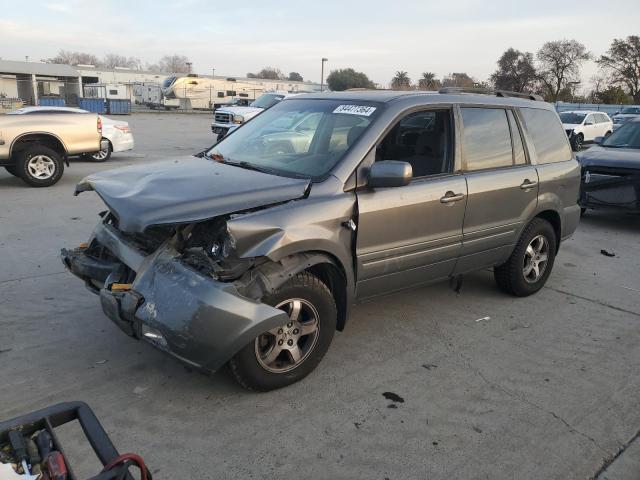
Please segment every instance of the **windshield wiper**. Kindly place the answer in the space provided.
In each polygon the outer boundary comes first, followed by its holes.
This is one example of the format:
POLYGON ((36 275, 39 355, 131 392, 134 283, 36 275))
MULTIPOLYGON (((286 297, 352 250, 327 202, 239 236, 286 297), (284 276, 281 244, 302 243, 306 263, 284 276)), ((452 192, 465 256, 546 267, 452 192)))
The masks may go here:
POLYGON ((228 161, 224 161, 224 163, 231 165, 237 166, 244 169, 256 171, 263 173, 274 174, 275 170, 265 167, 258 166, 251 163, 245 161, 235 162, 228 161))

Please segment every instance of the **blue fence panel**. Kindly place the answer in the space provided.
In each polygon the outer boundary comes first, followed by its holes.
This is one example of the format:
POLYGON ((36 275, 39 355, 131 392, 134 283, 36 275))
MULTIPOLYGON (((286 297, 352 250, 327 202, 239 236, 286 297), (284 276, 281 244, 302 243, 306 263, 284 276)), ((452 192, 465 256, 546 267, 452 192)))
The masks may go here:
POLYGON ((40 97, 38 101, 39 106, 43 106, 64 107, 65 105, 65 99, 61 97, 40 97))
POLYGON ((106 113, 105 100, 102 98, 79 98, 79 108, 98 114, 102 114, 106 113))
POLYGON ((612 115, 619 111, 623 108, 628 107, 634 107, 634 105, 601 104, 573 103, 557 102, 555 105, 557 112, 569 111, 578 110, 585 110, 600 111, 612 115))
POLYGON ((131 112, 131 101, 127 99, 108 99, 108 113, 112 115, 129 115, 131 112))

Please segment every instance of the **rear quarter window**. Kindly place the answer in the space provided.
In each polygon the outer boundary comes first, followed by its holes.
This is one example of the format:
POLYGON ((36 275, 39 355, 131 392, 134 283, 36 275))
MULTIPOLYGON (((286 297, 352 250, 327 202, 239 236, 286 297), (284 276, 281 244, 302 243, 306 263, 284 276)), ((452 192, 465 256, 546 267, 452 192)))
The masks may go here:
POLYGON ((566 133, 561 124, 556 113, 552 111, 532 108, 521 108, 520 112, 524 125, 533 144, 537 157, 538 164, 545 164, 570 160, 572 157, 572 152, 567 139, 566 133))

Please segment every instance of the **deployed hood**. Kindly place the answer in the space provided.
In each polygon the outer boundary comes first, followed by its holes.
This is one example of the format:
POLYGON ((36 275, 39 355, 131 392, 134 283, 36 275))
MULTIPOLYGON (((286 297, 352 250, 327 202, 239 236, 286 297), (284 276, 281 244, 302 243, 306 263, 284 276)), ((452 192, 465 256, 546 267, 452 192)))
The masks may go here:
POLYGON ((185 223, 209 219, 217 216, 278 203, 303 197, 309 185, 310 180, 288 178, 245 169, 203 158, 187 157, 170 161, 111 170, 91 175, 82 180, 76 187, 76 195, 82 191, 95 190, 118 219, 120 230, 127 232, 141 232, 153 225, 185 223))
POLYGON ((226 113, 234 115, 242 115, 255 114, 264 110, 261 108, 253 107, 245 106, 247 107, 239 106, 234 106, 230 107, 219 108, 215 113, 226 113))
POLYGON ((640 169, 640 149, 630 148, 610 148, 599 146, 595 146, 584 152, 579 155, 578 160, 582 166, 598 166, 631 169, 640 169))

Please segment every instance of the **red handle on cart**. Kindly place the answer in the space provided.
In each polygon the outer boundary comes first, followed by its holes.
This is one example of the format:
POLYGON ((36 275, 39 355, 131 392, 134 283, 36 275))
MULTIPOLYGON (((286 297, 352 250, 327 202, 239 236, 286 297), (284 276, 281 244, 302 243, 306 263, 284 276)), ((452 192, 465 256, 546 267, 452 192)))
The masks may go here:
POLYGON ((50 480, 67 480, 67 476, 68 474, 66 466, 63 455, 57 451, 53 451, 45 458, 44 463, 45 470, 50 480))

